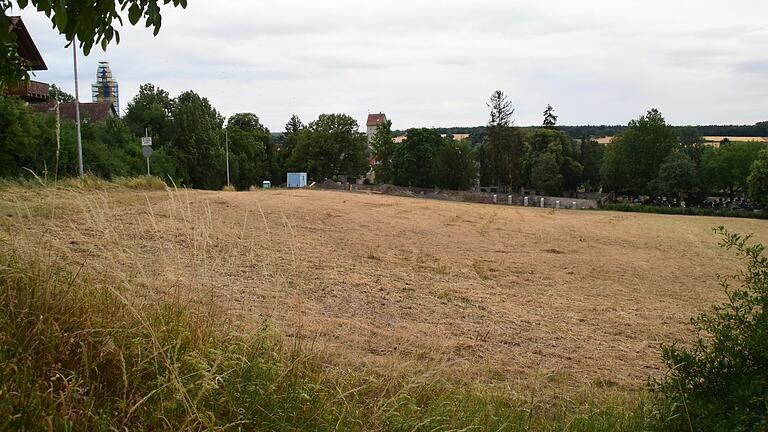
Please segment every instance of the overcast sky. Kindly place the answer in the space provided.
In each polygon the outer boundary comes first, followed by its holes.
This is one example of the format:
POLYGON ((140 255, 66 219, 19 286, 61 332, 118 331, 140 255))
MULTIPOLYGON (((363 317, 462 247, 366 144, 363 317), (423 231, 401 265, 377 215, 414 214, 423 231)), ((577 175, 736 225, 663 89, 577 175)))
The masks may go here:
MULTIPOLYGON (((671 124, 749 124, 768 119, 768 0, 577 0, 438 0, 379 1, 321 0, 190 0, 186 10, 165 7, 162 31, 154 39, 149 29, 128 26, 121 29, 121 43, 80 58, 81 100, 90 100, 90 83, 94 81, 98 61, 109 61, 120 86, 121 108, 125 108, 142 83, 151 82, 175 95, 189 88, 204 96, 225 116, 240 112, 255 112, 272 131, 281 131, 291 114, 298 114, 306 123, 322 113, 349 113, 363 125, 368 112, 384 112, 393 122, 393 128, 484 125, 487 121, 486 101, 494 89, 506 91, 516 108, 515 119, 518 125, 541 124, 541 113, 548 103, 554 105, 560 124, 623 124, 656 106, 671 124)), ((20 12, 49 67, 35 78, 74 93, 71 52, 43 15, 29 8, 20 12)))

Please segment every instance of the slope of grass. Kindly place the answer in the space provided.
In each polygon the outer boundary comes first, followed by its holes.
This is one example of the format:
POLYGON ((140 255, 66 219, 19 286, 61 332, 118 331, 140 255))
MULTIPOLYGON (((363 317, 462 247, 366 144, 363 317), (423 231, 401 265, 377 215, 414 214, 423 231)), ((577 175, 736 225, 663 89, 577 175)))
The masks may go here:
POLYGON ((299 341, 287 347, 267 322, 257 334, 239 334, 210 312, 173 302, 137 305, 124 297, 118 287, 100 286, 81 279, 76 273, 59 268, 52 259, 5 249, 0 256, 0 430, 389 430, 393 431, 462 430, 514 430, 629 431, 648 429, 657 415, 645 397, 630 394, 544 402, 506 390, 457 385, 441 378, 393 378, 370 371, 334 371, 304 349, 299 341))

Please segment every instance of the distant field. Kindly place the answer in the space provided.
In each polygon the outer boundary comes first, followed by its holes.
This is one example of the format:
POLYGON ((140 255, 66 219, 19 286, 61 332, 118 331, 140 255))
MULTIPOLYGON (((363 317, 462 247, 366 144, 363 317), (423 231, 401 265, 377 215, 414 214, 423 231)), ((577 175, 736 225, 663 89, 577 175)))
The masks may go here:
POLYGON ((707 143, 716 146, 714 147, 719 147, 720 142, 727 139, 732 142, 757 142, 768 143, 768 137, 745 137, 723 136, 705 136, 704 138, 707 143))
MULTIPOLYGON (((768 137, 755 137, 757 136, 749 137, 723 136, 705 136, 704 140, 708 143, 718 146, 721 141, 726 138, 733 142, 752 142, 750 141, 763 142, 768 143, 768 137)), ((596 142, 606 145, 610 143, 613 138, 612 136, 610 137, 602 137, 596 138, 596 142)))
POLYGON ((553 385, 611 385, 639 388, 649 375, 660 374, 659 343, 688 335, 688 317, 724 297, 716 282, 716 273, 730 273, 738 267, 734 258, 719 249, 711 227, 726 225, 731 231, 754 232, 758 240, 768 240, 765 221, 493 206, 331 191, 181 192, 90 191, 10 189, 0 193, 1 248, 12 246, 33 253, 65 258, 71 266, 102 282, 132 287, 134 297, 151 300, 159 296, 191 300, 202 307, 216 308, 255 329, 270 319, 289 337, 300 337, 334 363, 405 373, 434 370, 480 380, 553 385))

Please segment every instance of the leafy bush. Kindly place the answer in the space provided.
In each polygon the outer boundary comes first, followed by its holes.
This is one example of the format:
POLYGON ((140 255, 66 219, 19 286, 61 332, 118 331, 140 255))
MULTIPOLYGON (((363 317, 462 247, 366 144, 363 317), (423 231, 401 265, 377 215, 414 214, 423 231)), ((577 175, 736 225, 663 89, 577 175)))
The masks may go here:
POLYGON ((702 431, 768 431, 768 257, 762 256, 765 248, 762 244, 750 244, 750 237, 732 233, 721 227, 716 230, 722 235, 721 247, 735 250, 738 256, 746 261, 746 270, 729 278, 721 277, 721 284, 727 295, 729 301, 715 306, 690 321, 699 336, 692 346, 668 345, 662 346, 662 359, 669 369, 666 378, 654 384, 654 389, 676 402, 681 428, 702 431), (732 282, 739 284, 733 288, 732 282))

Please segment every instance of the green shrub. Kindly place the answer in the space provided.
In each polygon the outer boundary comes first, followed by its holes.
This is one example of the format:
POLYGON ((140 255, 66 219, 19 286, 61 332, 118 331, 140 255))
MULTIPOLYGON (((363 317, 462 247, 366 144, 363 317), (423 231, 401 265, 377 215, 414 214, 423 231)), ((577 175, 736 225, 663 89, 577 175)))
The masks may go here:
POLYGON ((699 336, 691 347, 678 344, 662 346, 662 358, 668 369, 667 377, 653 385, 656 390, 676 402, 681 428, 702 431, 768 431, 768 258, 763 255, 764 245, 750 243, 750 237, 732 233, 721 227, 716 230, 722 235, 721 247, 735 250, 738 256, 746 261, 746 269, 734 277, 720 279, 729 301, 715 306, 690 321, 699 336))

